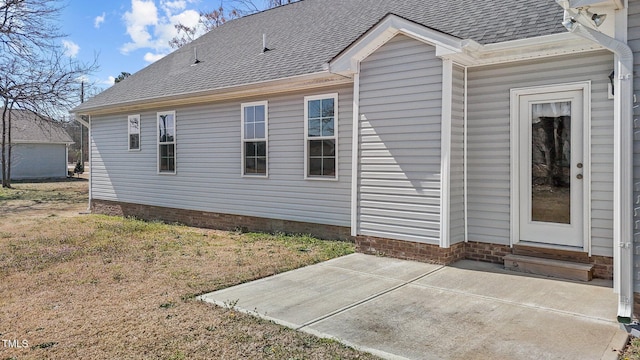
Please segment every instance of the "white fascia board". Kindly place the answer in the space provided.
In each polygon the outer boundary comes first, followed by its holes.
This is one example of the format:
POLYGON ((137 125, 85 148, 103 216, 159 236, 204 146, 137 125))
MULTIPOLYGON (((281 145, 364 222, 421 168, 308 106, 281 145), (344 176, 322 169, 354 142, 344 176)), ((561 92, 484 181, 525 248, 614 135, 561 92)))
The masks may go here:
POLYGON ((363 36, 330 62, 329 67, 330 72, 347 76, 351 76, 359 71, 358 64, 394 37, 399 34, 405 35, 419 41, 427 43, 436 47, 436 54, 439 56, 449 55, 462 52, 462 39, 440 32, 391 14, 387 16, 363 36))
POLYGON ((255 97, 263 97, 267 95, 284 93, 349 84, 354 81, 350 78, 330 73, 327 71, 319 72, 251 83, 195 92, 187 92, 168 96, 148 98, 132 101, 76 110, 71 111, 77 118, 81 115, 88 115, 92 116, 117 113, 138 112, 146 110, 198 104, 255 97))
POLYGON ((568 0, 569 8, 579 8, 584 7, 601 6, 612 7, 617 10, 624 8, 623 0, 568 0))
POLYGON ((77 121, 84 126, 88 128, 90 123, 81 118, 83 117, 80 115, 79 115, 75 117, 75 121, 77 121))
POLYGON ((569 33, 561 33, 537 37, 484 45, 478 43, 472 40, 464 40, 462 44, 463 52, 444 56, 451 59, 455 62, 465 66, 479 66, 553 56, 599 50, 604 49, 604 47, 591 41, 586 40, 575 36, 569 33))

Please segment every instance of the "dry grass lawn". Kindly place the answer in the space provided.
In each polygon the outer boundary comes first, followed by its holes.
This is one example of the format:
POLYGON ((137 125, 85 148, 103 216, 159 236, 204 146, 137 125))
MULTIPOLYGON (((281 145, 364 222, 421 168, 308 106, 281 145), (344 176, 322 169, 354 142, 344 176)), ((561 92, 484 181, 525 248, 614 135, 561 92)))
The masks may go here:
POLYGON ((94 215, 78 215, 86 206, 87 182, 79 181, 33 184, 14 184, 15 189, 0 191, 0 340, 0 359, 245 359, 374 359, 371 355, 358 352, 334 342, 298 332, 227 309, 216 307, 193 299, 197 295, 353 252, 352 244, 322 241, 303 236, 241 234, 94 215))
POLYGON ((640 338, 636 338, 632 337, 629 342, 629 343, 625 349, 620 357, 621 360, 640 360, 640 338))

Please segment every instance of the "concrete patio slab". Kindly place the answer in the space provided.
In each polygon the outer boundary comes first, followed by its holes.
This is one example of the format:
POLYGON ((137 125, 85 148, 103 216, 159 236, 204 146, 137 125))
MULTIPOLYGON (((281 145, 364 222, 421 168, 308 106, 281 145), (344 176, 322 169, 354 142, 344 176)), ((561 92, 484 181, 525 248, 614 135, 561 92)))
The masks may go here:
POLYGON ((597 280, 591 283, 564 281, 541 277, 528 276, 521 273, 505 270, 500 265, 470 261, 462 261, 444 269, 433 275, 417 280, 415 284, 429 287, 433 287, 450 291, 488 297, 502 301, 515 303, 533 307, 545 308, 575 315, 608 321, 615 320, 617 316, 616 297, 612 290, 612 281, 597 280), (593 286, 597 284, 609 286, 593 286))
POLYGON ((334 338, 356 348, 390 359, 615 359, 626 341, 626 334, 615 321, 617 299, 611 288, 517 275, 506 272, 495 265, 464 261, 449 267, 357 254, 344 257, 200 296, 202 300, 223 306, 234 305, 237 310, 254 314, 290 327, 321 336, 334 338))
POLYGON ((392 259, 378 258, 374 263, 355 255, 347 256, 237 286, 201 296, 203 300, 222 306, 233 305, 239 309, 257 313, 270 320, 296 329, 348 307, 407 283, 417 277, 441 268, 441 266, 415 262, 403 265, 392 259))

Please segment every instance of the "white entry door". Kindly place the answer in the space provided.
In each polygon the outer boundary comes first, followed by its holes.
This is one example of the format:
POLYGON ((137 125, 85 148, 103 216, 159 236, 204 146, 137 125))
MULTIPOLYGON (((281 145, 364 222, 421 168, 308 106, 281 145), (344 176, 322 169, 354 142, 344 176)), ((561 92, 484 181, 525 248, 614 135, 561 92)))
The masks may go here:
POLYGON ((519 209, 519 241, 575 247, 583 247, 585 243, 583 238, 584 226, 584 185, 586 173, 583 156, 583 129, 584 123, 583 90, 574 90, 522 95, 518 99, 519 107, 519 209))

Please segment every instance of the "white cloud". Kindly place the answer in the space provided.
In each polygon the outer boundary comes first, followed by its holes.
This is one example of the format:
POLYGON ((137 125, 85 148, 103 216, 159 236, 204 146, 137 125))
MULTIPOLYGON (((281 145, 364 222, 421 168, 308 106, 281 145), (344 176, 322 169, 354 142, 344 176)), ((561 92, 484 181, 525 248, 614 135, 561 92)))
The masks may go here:
POLYGON ((123 18, 127 28, 127 32, 131 38, 132 42, 128 42, 122 46, 121 51, 126 54, 134 50, 151 47, 151 48, 155 48, 151 34, 149 31, 148 27, 155 26, 159 23, 157 8, 154 1, 132 0, 132 9, 124 14, 123 18))
MULTIPOLYGON (((189 8, 196 0, 131 0, 131 9, 125 13, 122 18, 126 26, 131 41, 124 44, 119 50, 124 54, 128 54, 133 51, 142 49, 146 50, 144 60, 150 63, 154 62, 165 56, 172 50, 168 42, 179 34, 174 25, 181 24, 190 27, 200 27, 200 12, 189 8)), ((202 35, 205 31, 201 30, 195 37, 202 35)))
POLYGON ((68 40, 62 40, 62 44, 64 48, 64 54, 69 57, 72 58, 76 57, 79 52, 80 48, 77 44, 72 41, 68 40))
MULTIPOLYGON (((131 0, 131 9, 124 14, 123 19, 130 37, 131 41, 124 44, 120 50, 124 55, 136 50, 143 49, 148 49, 144 56, 145 61, 150 62, 156 61, 170 52, 169 41, 178 35, 175 25, 180 24, 190 27, 198 27, 200 16, 198 11, 187 8, 195 1, 191 0, 160 0, 158 7, 155 0, 131 0)), ((203 34, 199 32, 198 36, 203 34)))
POLYGON ((165 1, 161 1, 161 7, 169 14, 170 14, 174 11, 180 11, 186 9, 187 5, 187 1, 185 0, 181 0, 169 1, 163 0, 165 1))
POLYGON ((94 26, 96 29, 100 28, 101 24, 105 22, 106 15, 104 12, 99 16, 97 16, 94 20, 94 26))
POLYGON ((154 54, 150 52, 147 52, 144 56, 144 60, 150 63, 152 63, 162 58, 168 54, 154 54))
POLYGON ((90 79, 88 75, 82 75, 75 79, 75 81, 79 83, 83 82, 88 83, 90 82, 90 79))
POLYGON ((111 76, 108 76, 107 80, 102 81, 102 84, 108 85, 112 85, 115 84, 115 77, 111 76))

